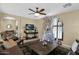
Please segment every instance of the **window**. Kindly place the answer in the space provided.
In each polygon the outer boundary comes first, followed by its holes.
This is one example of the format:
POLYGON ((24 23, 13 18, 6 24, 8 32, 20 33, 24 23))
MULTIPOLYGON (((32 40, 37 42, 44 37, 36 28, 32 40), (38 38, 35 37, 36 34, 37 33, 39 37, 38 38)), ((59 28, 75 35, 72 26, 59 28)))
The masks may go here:
POLYGON ((51 22, 53 22, 51 24, 54 37, 57 39, 59 39, 63 40, 63 23, 59 21, 59 18, 58 17, 54 17, 51 22))
POLYGON ((63 23, 62 22, 58 22, 58 31, 57 29, 58 33, 57 36, 58 34, 58 39, 63 39, 63 23))

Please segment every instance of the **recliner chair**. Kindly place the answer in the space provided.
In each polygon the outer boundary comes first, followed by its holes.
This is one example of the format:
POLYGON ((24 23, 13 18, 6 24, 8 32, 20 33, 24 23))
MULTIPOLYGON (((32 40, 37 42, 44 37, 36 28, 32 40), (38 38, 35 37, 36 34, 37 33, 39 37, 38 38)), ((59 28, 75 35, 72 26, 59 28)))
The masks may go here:
POLYGON ((68 55, 79 55, 79 40, 76 39, 72 45, 72 47, 71 47, 69 52, 68 55))

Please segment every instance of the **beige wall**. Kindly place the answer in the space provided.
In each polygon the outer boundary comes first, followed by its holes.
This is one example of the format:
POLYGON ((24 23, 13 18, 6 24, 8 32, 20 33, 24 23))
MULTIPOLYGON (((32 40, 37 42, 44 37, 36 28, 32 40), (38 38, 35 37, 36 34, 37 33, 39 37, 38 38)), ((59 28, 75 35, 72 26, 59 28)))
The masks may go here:
MULTIPOLYGON (((0 15, 0 29, 1 27, 1 13, 0 15)), ((1 32, 1 28, 0 30, 1 32)))
POLYGON ((76 11, 65 13, 59 15, 61 21, 62 20, 64 24, 64 39, 63 44, 70 46, 71 46, 74 40, 76 40, 76 38, 79 39, 79 10, 77 11, 76 11))
POLYGON ((17 29, 16 28, 16 21, 19 19, 17 17, 12 15, 1 13, 0 14, 1 18, 0 19, 1 26, 0 24, 1 29, 0 30, 2 31, 9 30, 7 27, 8 24, 11 24, 12 27, 10 28, 13 30, 17 29), (7 16, 16 18, 13 20, 5 19, 3 18, 7 16))
POLYGON ((19 36, 22 35, 20 36, 24 36, 24 28, 25 24, 33 24, 37 27, 39 39, 40 37, 41 39, 43 27, 43 22, 45 22, 41 19, 31 19, 18 16, 8 14, 2 13, 0 13, 1 18, 0 19, 0 29, 1 27, 0 32, 3 31, 5 31, 7 29, 6 26, 7 24, 11 24, 12 25, 12 29, 16 30, 16 25, 15 25, 17 20, 18 24, 18 28, 19 26, 18 32, 19 36), (9 16, 14 17, 16 21, 7 22, 10 21, 2 18, 6 16, 9 16))
POLYGON ((43 30, 43 26, 42 25, 44 21, 41 19, 37 19, 39 20, 25 18, 21 18, 21 29, 22 33, 21 31, 22 35, 20 36, 24 35, 24 30, 23 32, 25 24, 34 24, 35 26, 36 28, 37 26, 38 34, 39 38, 41 38, 42 30, 43 30))
MULTIPOLYGON (((73 42, 77 38, 79 39, 79 11, 73 11, 73 12, 63 13, 63 14, 59 14, 58 16, 59 16, 61 21, 63 21, 64 24, 64 40, 63 40, 63 44, 68 45, 68 46, 71 46, 73 42)), ((38 28, 38 32, 40 33, 38 34, 41 39, 42 35, 45 26, 44 25, 45 24, 45 19, 44 20, 41 19, 42 20, 28 19, 28 18, 20 17, 20 16, 9 15, 9 16, 12 16, 15 17, 15 19, 18 21, 19 24, 18 25, 19 26, 19 34, 24 35, 23 30, 26 23, 31 23, 34 24, 38 28), (20 23, 21 23, 21 24, 20 23)), ((2 19, 2 15, 5 15, 5 14, 2 14, 0 13, 0 20, 2 19)), ((0 25, 1 25, 1 21, 0 21, 0 25)), ((0 30, 3 28, 0 26, 1 28, 0 30)), ((6 14, 7 15, 7 14, 6 14)))

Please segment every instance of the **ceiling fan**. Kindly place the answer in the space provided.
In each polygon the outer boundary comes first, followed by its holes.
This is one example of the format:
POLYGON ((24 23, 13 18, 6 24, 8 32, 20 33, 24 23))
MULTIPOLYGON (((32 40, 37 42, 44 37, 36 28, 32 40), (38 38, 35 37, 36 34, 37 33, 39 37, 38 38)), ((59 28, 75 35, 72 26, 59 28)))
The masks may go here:
POLYGON ((42 12, 46 10, 44 8, 40 10, 39 9, 37 6, 35 12, 34 10, 30 8, 28 9, 34 13, 28 13, 30 14, 28 15, 33 14, 36 16, 42 15, 46 15, 47 14, 42 12))

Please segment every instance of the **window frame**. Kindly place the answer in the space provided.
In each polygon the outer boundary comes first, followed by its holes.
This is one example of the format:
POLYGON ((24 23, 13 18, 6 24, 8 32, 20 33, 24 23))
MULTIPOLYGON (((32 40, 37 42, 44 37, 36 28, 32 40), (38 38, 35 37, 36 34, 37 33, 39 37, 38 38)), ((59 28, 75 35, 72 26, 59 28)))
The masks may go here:
MULTIPOLYGON (((54 24, 52 25, 52 29, 53 33, 54 33, 53 29, 56 27, 57 28, 55 33, 56 35, 57 36, 54 35, 55 39, 61 40, 63 40, 63 22, 59 21, 59 19, 60 18, 56 17, 57 18, 57 22, 56 20, 57 24, 54 24), (60 30, 58 28, 61 27, 62 31, 61 30, 62 35, 61 33, 61 39, 59 37, 58 39, 59 35, 58 37, 59 33, 58 31, 60 30), (60 22, 62 24, 58 24, 60 22)), ((52 20, 54 21, 56 19, 53 18, 52 20)))

